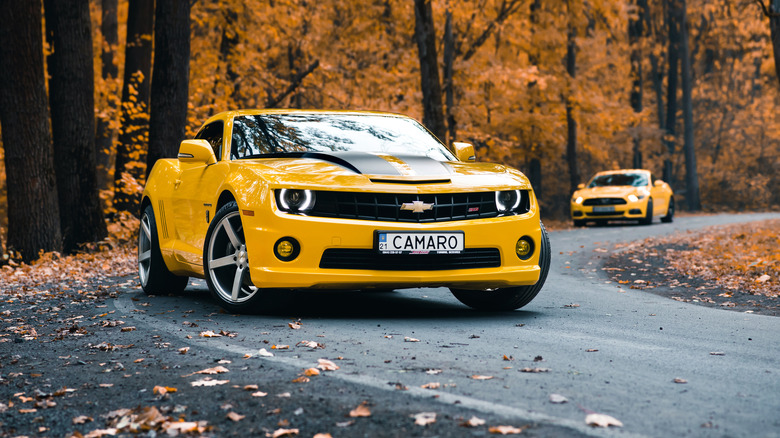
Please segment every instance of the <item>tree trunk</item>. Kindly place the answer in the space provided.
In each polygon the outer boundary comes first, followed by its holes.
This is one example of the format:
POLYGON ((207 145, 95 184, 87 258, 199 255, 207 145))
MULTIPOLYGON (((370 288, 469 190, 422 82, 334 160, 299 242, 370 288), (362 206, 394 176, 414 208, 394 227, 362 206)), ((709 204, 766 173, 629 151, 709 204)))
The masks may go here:
POLYGON ((576 147, 577 143, 577 125, 573 115, 573 107, 572 96, 576 74, 576 31, 570 20, 568 28, 567 37, 566 67, 569 78, 568 96, 566 98, 567 145, 567 153, 566 153, 569 170, 570 182, 570 194, 575 191, 580 182, 580 177, 578 172, 577 153, 576 147))
POLYGON ((114 57, 118 44, 118 25, 117 20, 118 0, 102 0, 102 12, 101 31, 103 42, 101 52, 101 75, 104 85, 103 101, 99 104, 105 106, 96 120, 96 128, 95 143, 97 168, 98 190, 110 189, 113 182, 111 178, 115 153, 114 140, 116 133, 111 122, 115 120, 118 100, 116 79, 118 74, 118 67, 114 57))
POLYGON ((773 49, 773 53, 776 75, 779 85, 780 83, 780 0, 772 0, 769 8, 770 12, 769 21, 770 19, 770 31, 773 49))
POLYGON ((684 127, 684 142, 686 177, 686 201, 689 211, 699 211, 701 208, 694 137, 692 94, 692 75, 691 66, 692 62, 690 52, 687 25, 687 8, 685 0, 680 0, 681 4, 681 18, 680 22, 681 42, 682 78, 682 92, 684 127))
POLYGON ((672 159, 675 152, 676 120, 678 79, 679 73, 680 33, 680 0, 669 0, 667 5, 668 53, 667 105, 665 127, 665 135, 664 142, 667 148, 668 154, 664 161, 663 180, 674 186, 674 180, 672 159))
POLYGON ((48 60, 50 110, 54 155, 64 252, 70 253, 78 249, 80 244, 99 241, 108 236, 97 189, 95 147, 94 89, 91 23, 88 0, 65 2, 57 0, 45 0, 46 34, 51 50, 48 60))
POLYGON ((431 0, 414 0, 415 18, 415 37, 417 42, 421 79, 421 86, 423 97, 423 124, 442 141, 446 140, 446 128, 444 124, 441 85, 438 68, 438 60, 436 50, 436 39, 431 0))
POLYGON ((452 12, 448 9, 446 13, 443 60, 444 62, 444 85, 445 91, 446 113, 447 132, 448 132, 447 144, 452 144, 456 139, 456 120, 454 114, 454 81, 453 83, 454 70, 453 65, 454 61, 455 41, 452 26, 452 12))
MULTIPOLYGON (((629 42, 631 46, 631 64, 632 86, 630 97, 631 104, 633 111, 637 114, 641 113, 643 109, 643 95, 642 62, 643 57, 641 46, 644 30, 645 15, 647 12, 647 0, 636 0, 637 14, 637 18, 630 21, 628 30, 629 36, 629 42)), ((639 132, 635 132, 633 136, 633 158, 632 163, 634 168, 642 168, 642 161, 641 140, 639 132)))
POLYGON ((6 3, 0 18, 0 121, 2 128, 7 187, 8 217, 7 247, 21 253, 22 259, 27 262, 37 258, 39 251, 61 251, 62 245, 52 143, 49 128, 43 60, 41 1, 12 1, 6 3))
POLYGON ((160 0, 156 7, 154 68, 151 87, 149 146, 147 158, 147 177, 157 159, 176 156, 180 142, 184 139, 187 116, 190 46, 190 0, 160 0))
POLYGON ((149 115, 148 111, 152 54, 152 38, 154 14, 154 0, 130 0, 128 7, 127 32, 120 121, 121 129, 118 140, 114 177, 114 197, 113 206, 116 211, 129 211, 136 214, 140 203, 140 192, 145 172, 145 162, 147 148, 149 115))

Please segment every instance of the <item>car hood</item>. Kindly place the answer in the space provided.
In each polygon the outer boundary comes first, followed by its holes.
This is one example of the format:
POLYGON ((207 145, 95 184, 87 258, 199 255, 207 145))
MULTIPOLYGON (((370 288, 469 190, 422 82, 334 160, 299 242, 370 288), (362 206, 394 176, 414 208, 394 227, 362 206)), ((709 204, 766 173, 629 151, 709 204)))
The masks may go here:
POLYGON ((604 186, 602 187, 598 187, 582 189, 575 192, 574 197, 592 198, 607 197, 623 198, 631 194, 636 194, 644 191, 642 187, 624 186, 604 186))
POLYGON ((346 189, 357 188, 364 190, 411 192, 426 191, 427 186, 438 191, 487 190, 499 190, 511 187, 530 189, 529 181, 520 172, 502 165, 486 163, 443 162, 420 156, 397 156, 352 152, 332 153, 306 153, 291 157, 239 160, 233 162, 255 173, 273 186, 282 187, 321 189, 337 187, 346 189))

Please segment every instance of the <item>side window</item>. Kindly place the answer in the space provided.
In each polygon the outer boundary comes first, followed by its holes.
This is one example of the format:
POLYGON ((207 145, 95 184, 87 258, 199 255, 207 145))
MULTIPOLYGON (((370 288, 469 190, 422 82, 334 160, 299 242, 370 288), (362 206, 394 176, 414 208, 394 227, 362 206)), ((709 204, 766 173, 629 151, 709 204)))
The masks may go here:
POLYGON ((205 139, 211 144, 218 162, 221 158, 221 154, 223 141, 223 121, 216 121, 206 126, 196 135, 195 139, 205 139))

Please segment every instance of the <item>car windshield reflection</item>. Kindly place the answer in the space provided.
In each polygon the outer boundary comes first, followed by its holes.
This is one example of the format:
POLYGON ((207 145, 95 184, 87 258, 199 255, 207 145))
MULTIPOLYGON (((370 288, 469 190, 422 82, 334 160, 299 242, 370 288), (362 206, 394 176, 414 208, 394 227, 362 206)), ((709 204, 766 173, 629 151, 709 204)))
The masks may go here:
POLYGON ((611 186, 625 186, 642 187, 648 185, 648 180, 645 174, 634 173, 622 173, 618 174, 611 174, 599 175, 593 178, 593 180, 589 183, 588 188, 611 186))
POLYGON ((400 154, 426 156, 439 161, 456 161, 455 157, 434 137, 423 127, 411 118, 381 115, 353 114, 266 114, 264 115, 248 115, 236 117, 233 122, 231 159, 261 158, 306 152, 335 152, 350 151, 396 155, 400 154))

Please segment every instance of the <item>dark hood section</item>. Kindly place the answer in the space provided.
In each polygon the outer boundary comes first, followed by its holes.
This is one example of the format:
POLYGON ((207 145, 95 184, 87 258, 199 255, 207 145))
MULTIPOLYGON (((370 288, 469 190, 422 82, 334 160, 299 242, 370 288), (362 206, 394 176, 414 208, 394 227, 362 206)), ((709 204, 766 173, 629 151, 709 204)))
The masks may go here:
MULTIPOLYGON (((370 153, 350 151, 342 152, 304 152, 300 158, 307 158, 318 159, 342 166, 359 174, 370 175, 397 176, 405 175, 389 162, 381 157, 370 153)), ((413 155, 394 155, 396 159, 403 161, 416 175, 425 176, 450 176, 450 171, 445 164, 428 157, 413 155)))

